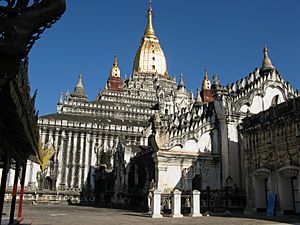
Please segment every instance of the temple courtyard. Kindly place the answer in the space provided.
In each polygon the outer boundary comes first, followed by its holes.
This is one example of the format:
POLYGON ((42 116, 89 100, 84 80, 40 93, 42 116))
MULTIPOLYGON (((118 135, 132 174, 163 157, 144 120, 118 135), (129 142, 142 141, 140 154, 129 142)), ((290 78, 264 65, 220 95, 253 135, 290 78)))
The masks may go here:
MULTIPOLYGON (((86 224, 91 225, 95 224, 100 225, 130 225, 134 224, 136 225, 141 224, 145 225, 156 224, 188 225, 195 224, 240 224, 300 224, 300 218, 296 216, 274 217, 270 218, 264 216, 250 217, 246 217, 240 214, 234 214, 225 216, 221 214, 208 216, 204 216, 197 218, 188 217, 187 215, 182 218, 172 218, 166 214, 164 218, 157 219, 153 219, 146 213, 130 211, 130 210, 106 208, 86 206, 56 205, 36 205, 24 204, 23 213, 24 219, 22 224, 43 225, 79 225, 86 224)), ((8 221, 9 208, 9 204, 5 205, 3 219, 8 221)))

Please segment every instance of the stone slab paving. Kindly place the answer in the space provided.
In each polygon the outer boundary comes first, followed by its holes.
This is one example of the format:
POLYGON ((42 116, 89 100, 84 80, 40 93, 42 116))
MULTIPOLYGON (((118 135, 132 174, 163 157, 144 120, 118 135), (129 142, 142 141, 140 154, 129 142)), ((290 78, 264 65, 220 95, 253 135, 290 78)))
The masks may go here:
MULTIPOLYGON (((22 224, 43 225, 81 225, 85 224, 92 225, 151 225, 159 224, 166 225, 187 225, 206 224, 221 225, 230 224, 234 225, 249 224, 300 224, 300 220, 297 216, 269 218, 265 217, 247 218, 241 215, 221 216, 223 215, 216 216, 193 218, 186 216, 182 218, 176 218, 167 217, 154 219, 150 218, 148 214, 139 212, 135 212, 127 210, 105 208, 82 206, 56 205, 30 205, 25 204, 23 216, 25 217, 22 224)), ((9 206, 5 206, 4 211, 4 218, 9 212, 9 206)))

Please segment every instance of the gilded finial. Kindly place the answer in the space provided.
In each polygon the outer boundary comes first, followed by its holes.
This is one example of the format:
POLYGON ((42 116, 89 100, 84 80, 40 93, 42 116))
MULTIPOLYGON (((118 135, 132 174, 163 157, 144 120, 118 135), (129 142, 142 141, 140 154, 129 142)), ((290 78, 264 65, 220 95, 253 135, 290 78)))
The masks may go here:
POLYGON ((114 56, 114 64, 112 65, 117 66, 118 65, 118 61, 117 56, 114 56))
POLYGON ((204 70, 205 75, 204 73, 204 78, 207 78, 208 80, 208 72, 206 67, 204 70))
POLYGON ((148 20, 146 28, 144 33, 144 37, 151 37, 156 38, 155 33, 153 26, 152 19, 152 1, 150 0, 149 3, 148 16, 148 20))
POLYGON ((202 90, 210 90, 211 88, 211 83, 208 76, 208 72, 206 68, 205 67, 205 72, 202 85, 202 90))

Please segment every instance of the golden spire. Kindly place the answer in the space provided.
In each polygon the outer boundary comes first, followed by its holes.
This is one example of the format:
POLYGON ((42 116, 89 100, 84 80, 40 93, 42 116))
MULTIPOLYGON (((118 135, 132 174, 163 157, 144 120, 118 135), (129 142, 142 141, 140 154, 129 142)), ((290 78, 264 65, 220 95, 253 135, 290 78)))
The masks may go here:
POLYGON ((202 86, 202 90, 210 90, 211 88, 211 83, 209 79, 207 69, 205 69, 205 72, 203 81, 202 86))
POLYGON ((149 37, 156 38, 155 33, 153 26, 152 19, 152 1, 150 1, 148 12, 148 20, 146 28, 144 33, 144 37, 149 37))
POLYGON ((112 67, 111 70, 110 76, 116 77, 120 77, 120 69, 119 69, 117 56, 114 57, 114 62, 112 67))
POLYGON ((114 58, 114 64, 112 65, 117 66, 118 66, 118 60, 116 55, 114 58))

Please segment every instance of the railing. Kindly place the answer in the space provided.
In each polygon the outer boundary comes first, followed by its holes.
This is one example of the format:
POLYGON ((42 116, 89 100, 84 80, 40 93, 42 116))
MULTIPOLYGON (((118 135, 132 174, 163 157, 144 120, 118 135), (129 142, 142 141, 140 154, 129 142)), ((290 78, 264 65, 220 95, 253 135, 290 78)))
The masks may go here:
POLYGON ((209 211, 225 211, 223 210, 236 211, 243 210, 243 209, 246 205, 246 196, 238 191, 232 190, 233 189, 217 190, 212 190, 206 189, 208 190, 202 190, 201 193, 201 205, 202 209, 209 211))
MULTIPOLYGON (((206 212, 206 211, 217 212, 223 212, 227 210, 232 211, 242 211, 246 205, 246 196, 241 192, 230 189, 216 190, 212 190, 206 189, 208 190, 201 190, 201 195, 200 199, 201 211, 206 212)), ((184 192, 181 196, 181 209, 184 214, 190 213, 191 209, 192 197, 192 193, 188 192, 184 192)), ((172 199, 172 194, 161 194, 161 207, 164 213, 171 213, 172 199)))

